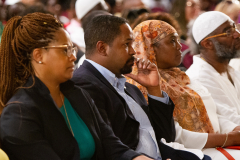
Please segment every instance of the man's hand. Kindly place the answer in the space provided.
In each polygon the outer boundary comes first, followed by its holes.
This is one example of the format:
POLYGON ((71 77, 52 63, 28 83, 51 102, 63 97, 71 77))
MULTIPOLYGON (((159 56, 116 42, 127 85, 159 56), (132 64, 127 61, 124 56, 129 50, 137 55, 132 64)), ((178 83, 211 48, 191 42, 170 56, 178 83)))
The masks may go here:
POLYGON ((240 131, 233 131, 228 133, 228 138, 225 146, 240 146, 240 131))
POLYGON ((133 159, 134 160, 154 160, 145 156, 141 155, 142 156, 139 156, 133 159))
POLYGON ((141 58, 142 59, 137 59, 136 64, 138 71, 137 75, 129 74, 125 74, 125 76, 127 76, 131 78, 143 86, 148 90, 148 93, 154 96, 162 97, 162 93, 160 87, 160 75, 158 71, 157 67, 153 62, 152 64, 149 60, 145 60, 141 58))

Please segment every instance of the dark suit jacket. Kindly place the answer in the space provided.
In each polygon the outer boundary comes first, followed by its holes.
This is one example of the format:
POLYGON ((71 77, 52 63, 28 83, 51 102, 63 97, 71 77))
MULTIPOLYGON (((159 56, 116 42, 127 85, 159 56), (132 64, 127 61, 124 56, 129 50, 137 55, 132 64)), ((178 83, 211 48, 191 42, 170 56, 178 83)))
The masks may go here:
MULTIPOLYGON (((80 160, 80 155, 78 145, 75 139, 72 135, 61 113, 54 102, 47 87, 35 76, 35 83, 33 87, 29 88, 22 88, 18 90, 16 94, 12 97, 8 103, 10 103, 3 111, 1 117, 1 125, 0 123, 2 145, 3 149, 8 155, 11 160, 60 160, 80 160)), ((131 159, 139 155, 139 154, 130 149, 119 140, 113 133, 111 129, 102 119, 96 107, 87 92, 78 87, 76 87, 72 81, 68 81, 60 86, 62 92, 85 123, 89 129, 94 139, 96 150, 93 159, 103 160, 108 159, 131 159)), ((29 87, 34 83, 31 77, 24 87, 29 87)))
MULTIPOLYGON (((84 61, 84 63, 75 71, 72 79, 76 85, 80 86, 86 90, 90 95, 93 99, 101 114, 103 118, 107 123, 111 125, 115 135, 119 137, 122 142, 131 148, 135 150, 138 144, 139 140, 139 122, 135 120, 135 119, 132 113, 124 99, 117 92, 112 86, 103 76, 90 62, 84 61)), ((170 147, 166 147, 163 143, 159 142, 161 138, 165 138, 168 142, 175 141, 175 128, 173 119, 172 115, 174 108, 174 104, 170 99, 170 105, 165 104, 155 100, 149 97, 149 106, 147 103, 143 95, 139 89, 135 86, 126 82, 126 87, 125 92, 130 96, 141 106, 148 116, 153 127, 156 135, 157 140, 159 144, 160 151, 163 159, 169 158, 176 159, 184 159, 185 152, 178 152, 170 147)), ((188 152, 187 153, 192 160, 193 158, 198 159, 196 156, 188 152)))

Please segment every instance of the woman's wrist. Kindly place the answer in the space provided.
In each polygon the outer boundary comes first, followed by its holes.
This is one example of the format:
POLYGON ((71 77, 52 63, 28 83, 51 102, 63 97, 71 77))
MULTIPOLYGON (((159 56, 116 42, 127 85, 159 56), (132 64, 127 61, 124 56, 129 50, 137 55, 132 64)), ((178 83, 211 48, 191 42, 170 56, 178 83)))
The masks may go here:
POLYGON ((148 92, 148 94, 158 97, 163 97, 162 92, 160 86, 156 86, 154 87, 148 87, 146 88, 148 92))

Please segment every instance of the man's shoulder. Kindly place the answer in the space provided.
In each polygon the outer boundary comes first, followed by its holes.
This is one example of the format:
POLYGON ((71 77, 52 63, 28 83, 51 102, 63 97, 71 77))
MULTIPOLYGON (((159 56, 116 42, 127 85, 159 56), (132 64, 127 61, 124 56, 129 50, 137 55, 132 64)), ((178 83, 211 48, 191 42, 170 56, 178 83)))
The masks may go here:
POLYGON ((97 73, 94 73, 98 71, 97 70, 95 71, 93 67, 91 69, 91 64, 89 64, 86 62, 84 62, 81 66, 74 71, 72 79, 75 83, 79 81, 87 80, 91 81, 90 80, 95 78, 96 79, 98 78, 94 75, 97 73))
POLYGON ((198 79, 198 80, 202 79, 209 78, 213 77, 214 74, 218 72, 214 71, 215 70, 209 67, 209 66, 202 63, 203 64, 195 64, 193 63, 190 67, 186 72, 186 73, 190 79, 198 79))

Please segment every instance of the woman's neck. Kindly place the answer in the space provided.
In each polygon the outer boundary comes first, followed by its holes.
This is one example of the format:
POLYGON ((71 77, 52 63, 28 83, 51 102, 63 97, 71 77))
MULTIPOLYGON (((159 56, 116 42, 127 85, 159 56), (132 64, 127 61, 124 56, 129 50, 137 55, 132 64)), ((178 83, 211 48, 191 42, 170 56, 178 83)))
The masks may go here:
POLYGON ((49 90, 52 97, 54 101, 59 108, 63 105, 63 100, 64 102, 63 97, 64 97, 60 90, 60 83, 51 79, 47 78, 44 78, 40 76, 36 75, 46 86, 49 90))

